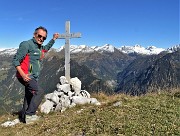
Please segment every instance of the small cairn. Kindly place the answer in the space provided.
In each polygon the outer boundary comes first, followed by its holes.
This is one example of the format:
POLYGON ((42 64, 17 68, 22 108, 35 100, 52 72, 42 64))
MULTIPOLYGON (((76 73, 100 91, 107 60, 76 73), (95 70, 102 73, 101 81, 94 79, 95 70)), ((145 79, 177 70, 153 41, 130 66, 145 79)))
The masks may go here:
POLYGON ((73 78, 71 78, 69 82, 68 82, 64 76, 61 76, 60 78, 60 82, 56 85, 57 89, 53 92, 46 95, 45 96, 45 102, 41 105, 40 110, 42 113, 46 113, 47 114, 52 111, 58 111, 62 112, 69 108, 76 106, 78 104, 90 104, 101 105, 100 102, 98 102, 96 98, 90 98, 90 94, 85 90, 81 90, 81 82, 77 77, 73 78))

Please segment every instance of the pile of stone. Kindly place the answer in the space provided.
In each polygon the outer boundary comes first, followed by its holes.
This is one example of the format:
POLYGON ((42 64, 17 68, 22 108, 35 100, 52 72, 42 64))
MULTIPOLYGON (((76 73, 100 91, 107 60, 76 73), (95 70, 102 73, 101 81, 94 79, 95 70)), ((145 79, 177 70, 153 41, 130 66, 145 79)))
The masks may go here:
POLYGON ((46 113, 47 114, 52 111, 58 111, 62 112, 69 108, 76 106, 78 104, 91 104, 100 105, 100 101, 99 103, 96 98, 91 98, 89 93, 85 90, 81 90, 81 82, 77 77, 73 78, 71 78, 69 82, 68 82, 64 76, 62 76, 60 77, 60 81, 57 85, 57 89, 53 92, 46 95, 45 96, 45 102, 41 105, 40 110, 42 113, 46 113))

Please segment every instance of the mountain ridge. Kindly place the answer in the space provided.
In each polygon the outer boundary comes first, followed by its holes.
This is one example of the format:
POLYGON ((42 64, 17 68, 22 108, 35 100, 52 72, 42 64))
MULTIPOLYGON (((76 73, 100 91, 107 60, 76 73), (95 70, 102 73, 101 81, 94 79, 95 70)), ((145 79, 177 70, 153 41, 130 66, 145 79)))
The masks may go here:
MULTIPOLYGON (((72 45, 70 46, 70 50, 71 54, 82 52, 85 53, 91 53, 96 51, 101 53, 105 51, 106 52, 114 52, 115 48, 116 49, 126 54, 136 54, 149 55, 158 54, 164 51, 165 51, 170 53, 178 50, 179 48, 180 50, 180 44, 176 45, 166 49, 160 48, 158 48, 154 46, 149 46, 146 48, 142 46, 137 44, 133 46, 122 46, 118 48, 113 46, 114 45, 108 44, 106 44, 102 46, 92 46, 92 47, 85 45, 72 45)), ((16 53, 17 49, 18 48, 0 48, 0 55, 14 55, 16 53)), ((64 46, 61 46, 59 49, 51 48, 57 52, 59 52, 63 50, 64 48, 64 46)))
POLYGON ((148 92, 162 90, 167 90, 171 88, 179 88, 180 86, 180 73, 177 71, 180 71, 180 50, 177 51, 172 53, 162 54, 151 56, 146 56, 143 58, 139 58, 134 61, 129 65, 123 71, 118 74, 118 86, 116 91, 118 92, 122 92, 133 95, 139 95, 144 94, 148 92))

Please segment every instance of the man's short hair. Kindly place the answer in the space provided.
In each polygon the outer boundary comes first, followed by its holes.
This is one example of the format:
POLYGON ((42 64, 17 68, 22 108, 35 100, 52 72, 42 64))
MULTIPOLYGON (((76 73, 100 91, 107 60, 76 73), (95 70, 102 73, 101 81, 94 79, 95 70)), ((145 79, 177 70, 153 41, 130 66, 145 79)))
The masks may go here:
POLYGON ((34 33, 37 33, 38 30, 41 29, 47 33, 48 33, 46 28, 42 26, 38 26, 40 27, 36 28, 34 33))

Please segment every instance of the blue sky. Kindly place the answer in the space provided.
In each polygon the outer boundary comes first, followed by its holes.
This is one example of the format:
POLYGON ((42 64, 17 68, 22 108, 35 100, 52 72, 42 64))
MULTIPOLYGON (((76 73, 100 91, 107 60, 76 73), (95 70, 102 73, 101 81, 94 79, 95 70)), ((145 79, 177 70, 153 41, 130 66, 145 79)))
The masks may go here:
MULTIPOLYGON (((34 29, 39 26, 45 26, 48 30, 48 37, 44 44, 45 44, 51 39, 54 32, 65 33, 65 23, 68 19, 71 24, 71 32, 82 32, 82 38, 71 39, 70 44, 76 45, 101 46, 105 44, 110 44, 116 47, 120 47, 126 45, 132 46, 136 44, 139 44, 145 47, 153 45, 160 48, 167 48, 180 43, 180 38, 179 34, 180 30, 179 25, 179 0, 45 0, 41 1, 35 0, 0 0, 0 48, 5 48, 18 47, 20 42, 32 38, 34 29)), ((54 48, 58 48, 64 45, 65 40, 59 39, 55 42, 54 48)))

